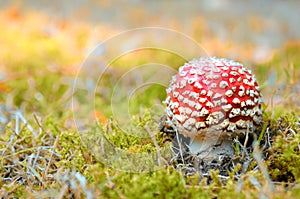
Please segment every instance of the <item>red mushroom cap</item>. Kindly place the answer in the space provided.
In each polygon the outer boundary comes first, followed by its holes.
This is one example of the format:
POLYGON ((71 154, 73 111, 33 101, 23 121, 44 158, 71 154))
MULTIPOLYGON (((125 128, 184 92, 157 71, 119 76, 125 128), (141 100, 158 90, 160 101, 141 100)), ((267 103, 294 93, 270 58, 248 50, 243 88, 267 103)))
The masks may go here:
POLYGON ((260 89, 254 75, 240 63, 222 58, 210 57, 203 57, 198 59, 194 59, 180 67, 177 75, 173 76, 170 85, 167 89, 167 98, 164 103, 167 105, 166 111, 167 117, 167 122, 178 130, 181 134, 191 137, 200 136, 212 129, 221 131, 223 136, 240 136, 245 134, 247 129, 251 132, 261 121, 262 112, 261 107, 262 100, 261 96, 260 89))

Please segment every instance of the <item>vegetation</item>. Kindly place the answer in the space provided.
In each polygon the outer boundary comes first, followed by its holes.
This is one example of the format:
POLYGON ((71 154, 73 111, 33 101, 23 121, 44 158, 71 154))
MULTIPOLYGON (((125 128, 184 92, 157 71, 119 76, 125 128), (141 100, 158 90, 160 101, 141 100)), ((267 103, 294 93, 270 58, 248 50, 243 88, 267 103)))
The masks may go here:
MULTIPOLYGON (((76 76, 78 70, 84 57, 85 48, 92 33, 91 27, 84 23, 50 22, 45 15, 37 13, 23 14, 12 7, 1 14, 0 21, 3 26, 0 36, 0 72, 3 77, 0 81, 0 115, 1 121, 0 136, 0 197, 6 198, 126 198, 209 198, 221 196, 225 198, 254 198, 259 197, 282 198, 300 198, 300 118, 299 99, 300 89, 299 85, 300 69, 300 42, 291 41, 275 52, 273 58, 263 63, 251 63, 258 65, 253 70, 262 86, 262 92, 265 97, 264 124, 259 137, 260 147, 251 154, 252 160, 247 170, 236 175, 243 165, 237 164, 235 169, 226 176, 220 176, 218 171, 211 170, 210 176, 200 179, 199 174, 186 175, 186 167, 176 164, 172 158, 169 139, 159 131, 158 122, 163 110, 161 103, 165 96, 164 86, 146 86, 142 95, 133 95, 129 105, 132 118, 127 118, 122 115, 123 106, 116 105, 117 109, 114 113, 110 108, 115 83, 130 67, 149 63, 154 56, 157 62, 170 65, 175 68, 183 64, 186 60, 176 55, 160 51, 148 50, 127 55, 111 62, 112 66, 98 83, 101 87, 93 87, 86 89, 78 88, 74 94, 72 84, 75 79, 85 81, 87 77, 76 76), (91 102, 88 97, 91 91, 96 103, 90 108, 91 102), (77 103, 72 108, 72 100, 77 103), (82 116, 79 109, 84 109, 82 116), (82 127, 81 123, 89 124, 82 127), (132 123, 125 122, 132 119, 132 123)), ((102 30, 105 34, 96 39, 103 39, 114 31, 106 27, 95 27, 96 30, 102 30)), ((139 80, 131 79, 123 85, 128 89, 139 80)), ((226 56, 225 52, 218 51, 218 55, 226 56)), ((91 79, 97 86, 97 79, 91 79)), ((209 48, 216 45, 214 40, 209 48)), ((90 70, 95 66, 89 64, 90 70)), ((238 145, 234 149, 241 150, 238 145)))

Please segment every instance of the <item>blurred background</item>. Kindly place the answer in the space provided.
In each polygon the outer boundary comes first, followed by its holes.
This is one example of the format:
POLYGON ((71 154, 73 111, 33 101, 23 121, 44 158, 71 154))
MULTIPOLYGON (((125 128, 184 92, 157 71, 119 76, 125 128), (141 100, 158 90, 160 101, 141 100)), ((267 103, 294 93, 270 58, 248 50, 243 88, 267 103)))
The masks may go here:
MULTIPOLYGON (((173 1, 164 0, 159 2, 154 1, 126 0, 113 1, 109 0, 94 1, 90 0, 86 1, 79 0, 69 1, 64 1, 54 0, 50 2, 42 0, 37 2, 33 0, 17 1, 8 1, 1 0, 1 9, 14 8, 20 12, 20 15, 36 12, 46 15, 48 19, 44 27, 60 22, 85 23, 89 25, 91 29, 101 26, 105 27, 117 33, 123 30, 148 26, 155 26, 174 29, 182 32, 205 44, 211 41, 228 43, 233 42, 239 45, 244 44, 248 44, 250 48, 255 48, 252 55, 255 60, 264 60, 270 53, 272 49, 281 47, 288 40, 300 39, 300 28, 298 24, 300 17, 299 9, 300 5, 299 1, 275 1, 269 0, 263 1, 259 0, 247 1, 213 0, 189 1, 189 3, 177 0, 173 1)), ((105 35, 98 35, 100 40, 112 35, 108 33, 105 35)))

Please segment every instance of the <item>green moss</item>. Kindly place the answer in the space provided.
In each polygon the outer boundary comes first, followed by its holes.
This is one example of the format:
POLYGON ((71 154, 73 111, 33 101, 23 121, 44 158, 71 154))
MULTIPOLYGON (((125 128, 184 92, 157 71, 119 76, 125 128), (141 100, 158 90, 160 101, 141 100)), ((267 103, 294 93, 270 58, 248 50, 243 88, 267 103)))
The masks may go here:
POLYGON ((26 195, 28 195, 23 193, 26 193, 26 187, 25 187, 21 185, 11 185, 13 186, 4 185, 3 188, 7 193, 6 193, 8 197, 13 198, 26 198, 26 195))
POLYGON ((300 139, 300 134, 298 133, 294 135, 289 135, 289 137, 286 137, 280 133, 280 134, 275 137, 273 146, 269 153, 273 154, 267 162, 269 166, 270 172, 272 179, 276 180, 277 181, 283 181, 292 182, 296 180, 299 181, 300 179, 300 172, 298 168, 297 167, 300 163, 300 157, 299 159, 300 153, 299 149, 300 139))
POLYGON ((70 169, 76 169, 76 170, 81 172, 84 170, 86 162, 83 155, 84 149, 79 136, 77 132, 71 131, 65 131, 60 133, 59 138, 58 147, 56 151, 61 154, 61 161, 58 162, 58 165, 63 166, 70 169))
POLYGON ((120 174, 112 181, 115 185, 116 192, 128 198, 196 198, 201 196, 204 197, 206 193, 202 194, 200 190, 197 192, 191 192, 194 190, 193 188, 189 189, 186 188, 183 176, 177 171, 171 168, 167 169, 162 168, 152 173, 132 174, 128 174, 124 173, 120 174))

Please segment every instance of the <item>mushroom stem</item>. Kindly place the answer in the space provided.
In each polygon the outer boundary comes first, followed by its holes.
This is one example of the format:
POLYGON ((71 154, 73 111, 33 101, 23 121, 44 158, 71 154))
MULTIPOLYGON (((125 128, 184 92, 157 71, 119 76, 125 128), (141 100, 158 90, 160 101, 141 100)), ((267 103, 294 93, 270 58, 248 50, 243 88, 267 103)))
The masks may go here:
POLYGON ((191 141, 189 145, 189 149, 193 154, 197 154, 198 157, 205 159, 214 159, 221 155, 233 155, 234 153, 234 151, 231 145, 232 143, 233 142, 229 139, 219 139, 207 138, 203 138, 205 139, 191 140, 191 141))

